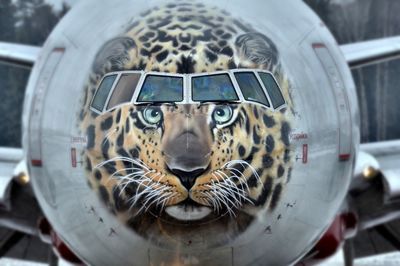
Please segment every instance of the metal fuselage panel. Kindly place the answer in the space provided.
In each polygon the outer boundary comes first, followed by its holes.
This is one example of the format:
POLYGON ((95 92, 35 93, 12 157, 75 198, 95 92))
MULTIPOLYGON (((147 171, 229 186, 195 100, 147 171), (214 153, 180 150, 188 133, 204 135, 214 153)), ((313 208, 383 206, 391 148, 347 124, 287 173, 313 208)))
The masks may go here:
MULTIPOLYGON (((128 25, 150 7, 160 5, 165 1, 102 1, 88 0, 80 3, 61 21, 46 43, 40 58, 32 72, 26 94, 26 101, 24 105, 24 146, 35 193, 44 212, 58 233, 85 262, 94 265, 158 265, 167 258, 179 261, 185 258, 192 264, 229 265, 285 265, 293 263, 312 247, 336 215, 347 192, 359 143, 358 111, 354 84, 349 69, 334 39, 319 19, 300 1, 254 1, 250 3, 242 1, 203 1, 205 5, 215 6, 247 22, 274 41, 280 54, 280 59, 291 83, 290 96, 293 102, 293 124, 289 140, 294 154, 292 175, 277 207, 272 211, 263 211, 253 223, 237 238, 229 244, 197 250, 192 250, 178 238, 174 239, 176 250, 159 246, 137 234, 120 223, 99 200, 97 195, 87 185, 83 153, 87 144, 86 134, 81 132, 79 125, 79 116, 84 100, 83 90, 86 86, 96 54, 107 41, 122 34, 128 25), (40 161, 40 165, 31 165, 40 161)), ((207 246, 207 235, 200 240, 207 246)))

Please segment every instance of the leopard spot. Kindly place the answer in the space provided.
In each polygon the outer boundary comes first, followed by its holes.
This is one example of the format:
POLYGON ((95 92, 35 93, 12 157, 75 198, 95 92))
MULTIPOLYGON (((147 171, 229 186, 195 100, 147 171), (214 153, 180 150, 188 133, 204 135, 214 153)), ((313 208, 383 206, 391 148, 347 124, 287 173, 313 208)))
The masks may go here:
POLYGON ((289 124, 286 122, 285 121, 282 125, 281 130, 281 134, 282 142, 287 146, 291 145, 290 144, 289 139, 289 134, 291 129, 289 124))
POLYGON ((272 157, 268 155, 264 155, 262 159, 262 163, 264 167, 265 168, 269 168, 273 166, 274 161, 272 157))
POLYGON ((266 150, 269 154, 270 153, 274 150, 275 144, 274 138, 270 135, 268 135, 265 141, 266 143, 266 150))
POLYGON ((285 170, 283 166, 281 165, 279 165, 277 172, 277 174, 278 178, 282 177, 284 174, 285 170))
POLYGON ((246 152, 246 148, 245 150, 244 146, 240 145, 238 150, 240 157, 242 157, 243 158, 246 152))
POLYGON ((104 204, 109 204, 109 198, 110 200, 109 195, 107 190, 104 186, 100 185, 102 186, 99 186, 98 191, 99 189, 99 195, 104 204))
POLYGON ((273 181, 271 177, 267 176, 266 180, 263 185, 262 191, 260 195, 254 203, 255 206, 259 206, 264 205, 269 196, 271 192, 271 188, 273 183, 273 181))
POLYGON ((276 207, 280 198, 280 197, 282 190, 282 185, 280 184, 278 184, 275 188, 273 192, 272 199, 271 197, 271 202, 270 206, 271 210, 274 210, 276 207))
POLYGON ((109 130, 112 126, 113 125, 113 121, 112 117, 108 117, 108 118, 104 120, 101 124, 101 130, 105 131, 109 130))
POLYGON ((274 118, 265 114, 263 117, 264 124, 269 128, 272 128, 276 123, 274 119, 272 119, 274 118))
POLYGON ((102 175, 100 171, 98 170, 96 170, 95 173, 95 178, 99 181, 102 179, 102 175))

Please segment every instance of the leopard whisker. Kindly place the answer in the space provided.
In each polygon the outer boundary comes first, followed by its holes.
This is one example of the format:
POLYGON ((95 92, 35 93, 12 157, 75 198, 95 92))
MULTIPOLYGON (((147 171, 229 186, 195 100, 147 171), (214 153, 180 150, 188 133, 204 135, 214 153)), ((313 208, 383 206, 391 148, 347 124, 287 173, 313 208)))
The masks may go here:
POLYGON ((225 185, 229 188, 233 189, 235 191, 231 191, 236 195, 237 195, 244 200, 247 200, 248 202, 247 194, 248 193, 244 190, 238 187, 231 179, 228 178, 223 181, 224 185, 225 185))
POLYGON ((219 207, 220 209, 218 202, 214 199, 210 193, 206 191, 202 191, 202 193, 206 198, 206 202, 207 202, 212 205, 212 206, 214 210, 214 211, 219 212, 219 207))
POLYGON ((210 192, 224 205, 225 205, 229 213, 233 212, 231 205, 235 206, 235 204, 224 194, 226 193, 219 193, 217 192, 221 192, 221 187, 216 186, 216 185, 213 179, 211 182, 212 183, 211 187, 210 185, 207 185, 213 189, 210 192))
MULTIPOLYGON (((154 204, 154 205, 158 207, 159 206, 161 205, 159 204, 161 199, 165 198, 169 198, 172 193, 173 195, 173 192, 168 192, 161 194, 161 193, 165 191, 161 191, 160 193, 161 195, 162 196, 158 195, 159 197, 153 199, 149 205, 148 208, 154 204)), ((146 209, 147 211, 147 208, 146 209)))
POLYGON ((215 185, 219 188, 219 191, 226 199, 228 201, 234 206, 237 208, 238 208, 242 205, 240 201, 236 198, 235 193, 236 192, 223 184, 219 183, 215 185), (233 198, 233 202, 229 197, 233 198))
MULTIPOLYGON (((153 189, 149 194, 148 192, 146 197, 145 195, 145 201, 142 206, 139 210, 139 212, 144 209, 146 212, 157 200, 157 198, 154 198, 160 195, 161 193, 160 191, 156 190, 153 189), (152 196, 149 196, 150 195, 152 196)), ((132 205, 134 205, 133 203, 132 205)))
POLYGON ((243 201, 249 203, 253 205, 254 203, 246 196, 246 192, 243 190, 240 191, 242 192, 237 192, 235 188, 233 189, 232 189, 229 187, 226 188, 230 191, 228 192, 232 192, 231 196, 234 197, 234 198, 237 203, 236 207, 238 208, 243 206, 243 201))
POLYGON ((223 198, 224 205, 228 207, 228 212, 232 215, 236 216, 232 208, 228 206, 227 202, 228 202, 237 209, 243 205, 240 199, 244 199, 245 201, 249 201, 243 193, 243 189, 241 194, 239 190, 233 182, 230 184, 225 182, 225 179, 224 181, 220 181, 219 182, 213 172, 213 175, 212 186, 215 193, 212 193, 219 199, 223 198), (218 194, 222 197, 218 197, 217 195, 218 194), (215 178, 216 182, 213 182, 215 178), (232 200, 229 198, 231 196, 232 200))
POLYGON ((111 177, 107 182, 107 183, 111 181, 112 180, 116 180, 118 181, 118 185, 121 185, 121 183, 124 183, 127 179, 128 181, 134 179, 138 176, 140 176, 144 174, 145 173, 141 170, 131 173, 127 175, 119 175, 117 172, 121 172, 124 170, 122 170, 115 172, 115 173, 110 176, 111 177))
POLYGON ((214 211, 220 212, 219 211, 219 209, 223 207, 222 206, 220 202, 214 199, 214 197, 210 194, 212 193, 205 191, 207 192, 203 192, 204 196, 205 194, 207 198, 209 203, 211 203, 213 205, 214 211))
MULTIPOLYGON (((238 186, 240 186, 245 189, 245 192, 246 190, 249 195, 250 193, 250 187, 248 185, 246 180, 244 181, 239 182, 236 186, 240 187, 238 186)), ((233 183, 233 180, 231 179, 236 178, 239 180, 241 179, 235 174, 232 174, 230 177, 230 179, 233 183)))
MULTIPOLYGON (((238 192, 242 194, 246 195, 246 190, 239 188, 237 184, 231 179, 236 178, 237 178, 237 175, 235 174, 232 175, 234 176, 229 176, 222 172, 223 171, 218 170, 217 172, 218 172, 224 176, 226 177, 221 181, 226 183, 231 187, 232 187, 238 192)), ((247 191, 249 192, 248 185, 247 187, 247 191)), ((241 185, 241 183, 238 184, 241 185)))
POLYGON ((233 166, 236 164, 245 165, 251 170, 256 179, 258 183, 262 183, 261 179, 256 169, 250 164, 246 161, 242 160, 232 160, 224 164, 223 169, 226 168, 234 168, 233 166))
MULTIPOLYGON (((143 180, 139 180, 128 177, 123 177, 123 181, 122 179, 118 186, 120 186, 124 185, 121 189, 121 191, 119 195, 120 196, 124 193, 127 186, 133 183, 139 184, 138 185, 137 190, 135 195, 133 198, 139 199, 142 194, 140 193, 138 193, 141 186, 142 187, 146 188, 143 190, 145 191, 148 189, 152 189, 152 187, 148 185, 144 184, 144 182, 143 180)), ((136 204, 136 201, 135 202, 136 204)))
POLYGON ((245 175, 239 170, 233 167, 226 167, 227 171, 228 169, 230 173, 235 175, 238 179, 238 180, 243 182, 247 182, 245 175))
POLYGON ((146 188, 150 186, 144 184, 145 182, 152 183, 152 181, 148 176, 147 178, 147 174, 151 173, 153 173, 148 171, 148 172, 145 173, 141 175, 139 179, 141 180, 138 187, 137 186, 136 192, 136 196, 139 192, 139 190, 141 185, 146 187, 146 188))
MULTIPOLYGON (((135 196, 131 197, 132 205, 135 205, 138 200, 144 195, 147 195, 145 196, 144 196, 146 200, 153 198, 153 195, 156 196, 160 195, 163 192, 168 189, 168 187, 162 184, 158 183, 156 183, 146 176, 144 176, 145 178, 145 180, 141 182, 145 182, 144 181, 150 182, 150 185, 144 185, 145 187, 145 189, 139 192, 140 187, 137 188, 135 196), (156 186, 161 186, 161 188, 155 189, 158 187, 156 186)), ((147 205, 147 200, 146 203, 147 205)))
POLYGON ((232 196, 236 194, 240 194, 240 191, 239 193, 238 189, 234 183, 233 182, 233 186, 227 183, 226 182, 227 179, 222 179, 222 181, 219 180, 215 178, 215 174, 217 173, 212 173, 213 176, 216 181, 215 183, 212 183, 220 189, 224 190, 228 189, 230 193, 231 192, 234 194, 228 194, 232 196), (232 190, 235 189, 236 191, 232 190))
POLYGON ((151 179, 147 177, 147 174, 152 172, 147 172, 143 174, 141 173, 134 173, 121 177, 122 180, 128 180, 124 186, 121 190, 124 191, 128 185, 132 183, 131 181, 135 181, 138 185, 136 192, 137 194, 140 187, 141 186, 147 186, 142 183, 149 182, 151 182, 151 179), (136 179, 136 177, 141 177, 138 179, 136 179))
MULTIPOLYGON (((219 175, 217 176, 220 177, 223 181, 225 178, 229 178, 228 177, 226 174, 219 170, 215 171, 211 174, 215 177, 215 175, 219 175)), ((217 177, 216 180, 218 181, 217 177)))
POLYGON ((159 206, 160 202, 167 197, 170 197, 168 196, 174 192, 167 192, 163 194, 158 198, 157 198, 156 202, 156 206, 159 206))
POLYGON ((118 156, 113 158, 112 158, 108 160, 102 162, 96 165, 95 168, 99 168, 104 166, 106 164, 112 162, 121 161, 125 161, 130 162, 137 165, 142 167, 146 169, 148 171, 150 170, 148 166, 141 160, 138 158, 139 159, 134 159, 127 157, 122 156, 118 156))
POLYGON ((148 194, 150 190, 151 191, 154 190, 154 184, 152 184, 144 187, 146 188, 144 189, 138 193, 136 193, 132 198, 131 196, 131 200, 134 202, 132 204, 134 205, 142 196, 148 194))
POLYGON ((127 170, 134 170, 143 171, 143 169, 134 167, 130 167, 132 168, 124 168, 116 171, 109 177, 113 178, 117 173, 124 172, 124 171, 127 172, 127 170))
POLYGON ((104 146, 106 142, 108 142, 110 137, 117 132, 117 131, 116 127, 114 130, 111 130, 108 132, 107 133, 104 140, 103 139, 102 146, 104 146))
POLYGON ((147 211, 150 206, 155 203, 157 199, 156 197, 160 196, 162 192, 158 190, 153 190, 149 193, 146 193, 148 194, 144 197, 145 203, 144 201, 143 206, 145 206, 145 210, 147 211), (150 201, 150 205, 149 203, 150 201))
MULTIPOLYGON (((227 209, 230 208, 228 204, 225 202, 223 198, 221 198, 219 194, 212 190, 210 190, 211 198, 215 199, 217 201, 218 205, 220 205, 221 207, 220 208, 222 209, 222 205, 224 205, 227 209)), ((209 187, 212 188, 212 186, 209 187)), ((219 213, 219 210, 218 211, 219 213)))
MULTIPOLYGON (((211 186, 209 185, 205 186, 210 188, 212 193, 213 194, 217 193, 219 189, 215 186, 215 184, 214 180, 218 182, 218 180, 215 175, 216 174, 212 173, 212 181, 211 186)), ((221 198, 217 197, 216 201, 218 202, 221 209, 222 209, 222 204, 219 199, 221 198)), ((213 196, 212 198, 214 198, 213 196)), ((218 211, 219 213, 219 210, 218 211)))
POLYGON ((239 193, 242 197, 241 192, 243 193, 238 187, 231 179, 231 177, 230 177, 226 174, 220 170, 217 170, 216 173, 218 173, 224 177, 223 180, 223 182, 231 184, 230 185, 230 187, 234 188, 237 191, 238 195, 239 193))
POLYGON ((144 182, 139 180, 133 179, 132 179, 125 177, 125 180, 121 180, 121 181, 118 185, 119 187, 124 186, 121 189, 120 196, 124 193, 127 186, 133 183, 136 183, 138 186, 138 188, 143 187, 143 186, 146 188, 150 187, 142 183, 144 182))
MULTIPOLYGON (((156 182, 159 184, 160 184, 160 182, 166 175, 167 174, 163 174, 159 173, 159 174, 155 176, 160 176, 157 180, 156 182)), ((156 177, 152 177, 153 179, 156 177)))
MULTIPOLYGON (((228 200, 227 197, 222 194, 219 194, 222 198, 222 202, 225 206, 227 210, 228 211, 224 214, 223 215, 225 215, 227 213, 229 213, 230 216, 237 216, 234 213, 233 209, 232 209, 231 205, 228 204, 227 201, 228 200)), ((214 194, 217 195, 218 195, 218 194, 214 194)), ((220 199, 221 201, 221 198, 219 198, 220 199)))
POLYGON ((243 173, 237 169, 233 167, 228 167, 225 169, 229 170, 231 175, 232 175, 231 178, 237 178, 239 181, 239 185, 245 186, 247 191, 250 193, 250 189, 247 183, 247 180, 243 173))
POLYGON ((162 201, 162 205, 161 208, 164 209, 166 204, 168 201, 168 200, 177 195, 179 194, 175 191, 176 192, 171 192, 173 193, 162 201))

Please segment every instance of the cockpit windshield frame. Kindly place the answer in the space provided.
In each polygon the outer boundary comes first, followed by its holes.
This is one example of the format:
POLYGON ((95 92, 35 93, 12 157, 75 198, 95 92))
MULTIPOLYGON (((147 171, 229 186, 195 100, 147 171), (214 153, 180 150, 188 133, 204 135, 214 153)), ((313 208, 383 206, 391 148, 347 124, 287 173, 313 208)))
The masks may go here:
MULTIPOLYGON (((133 104, 149 104, 152 102, 150 101, 138 101, 139 96, 147 77, 152 76, 176 77, 182 78, 183 88, 182 93, 183 93, 181 101, 177 101, 173 102, 178 104, 186 102, 185 101, 186 89, 187 85, 185 77, 185 74, 176 74, 168 73, 156 72, 153 71, 149 72, 145 72, 138 84, 134 94, 133 97, 133 104)), ((158 104, 163 103, 163 101, 156 101, 154 102, 158 104)))
POLYGON ((223 74, 228 75, 231 84, 236 94, 237 98, 238 99, 233 101, 241 102, 243 98, 242 92, 238 88, 236 83, 235 85, 235 80, 231 72, 229 71, 217 71, 215 72, 211 72, 191 74, 188 74, 187 82, 186 83, 188 84, 188 88, 186 92, 187 98, 188 103, 198 103, 202 101, 197 101, 193 100, 193 87, 192 89, 193 82, 193 78, 205 76, 210 76, 225 75, 223 74))
POLYGON ((127 74, 141 74, 141 77, 140 77, 135 89, 133 96, 130 101, 131 103, 134 96, 137 91, 139 87, 140 89, 143 82, 144 74, 146 72, 142 71, 116 71, 114 72, 110 72, 103 76, 103 77, 100 82, 98 87, 96 88, 96 92, 91 101, 90 108, 93 112, 100 114, 106 111, 109 111, 119 107, 121 105, 126 104, 126 102, 124 103, 119 104, 111 108, 107 109, 107 107, 116 87, 117 87, 118 84, 122 75, 127 74), (111 88, 108 94, 108 96, 101 111, 98 110, 92 106, 93 101, 95 96, 96 95, 99 88, 99 87, 105 78, 113 75, 117 75, 111 88))
MULTIPOLYGON (((269 109, 278 111, 287 106, 287 102, 279 85, 274 75, 269 71, 258 69, 243 69, 234 69, 223 71, 208 72, 191 74, 177 74, 149 71, 151 72, 140 71, 118 71, 107 73, 101 80, 91 101, 90 110, 98 114, 102 114, 103 112, 113 110, 121 105, 129 103, 137 105, 144 104, 162 104, 163 101, 158 102, 144 101, 138 101, 138 98, 143 88, 144 82, 148 76, 155 76, 178 77, 182 78, 183 86, 183 96, 181 101, 172 102, 175 104, 200 104, 203 102, 193 100, 192 89, 192 79, 196 77, 219 75, 224 74, 228 75, 231 83, 239 100, 228 100, 225 102, 230 103, 234 102, 241 103, 249 103, 259 105, 269 109), (241 72, 249 72, 253 73, 262 89, 270 105, 270 107, 262 103, 256 101, 248 100, 244 97, 243 93, 235 76, 235 73, 239 73, 241 72), (124 102, 111 108, 107 109, 110 99, 122 76, 123 75, 132 73, 141 75, 134 90, 133 96, 129 102, 124 102), (98 110, 92 106, 93 101, 104 79, 113 75, 117 75, 111 88, 102 110, 98 110), (284 103, 274 108, 268 89, 266 88, 259 75, 260 72, 269 74, 274 80, 278 88, 284 99, 284 103)), ((216 100, 216 102, 224 102, 220 101, 216 100)))

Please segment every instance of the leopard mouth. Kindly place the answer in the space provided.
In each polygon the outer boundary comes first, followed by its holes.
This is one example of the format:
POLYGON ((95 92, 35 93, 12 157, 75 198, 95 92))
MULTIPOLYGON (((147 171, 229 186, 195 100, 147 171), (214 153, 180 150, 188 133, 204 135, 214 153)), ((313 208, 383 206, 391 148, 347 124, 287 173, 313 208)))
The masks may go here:
POLYGON ((196 221, 201 220, 205 218, 212 213, 212 208, 202 205, 199 204, 190 199, 188 199, 177 205, 169 206, 165 209, 165 212, 171 217, 177 220, 182 221, 196 221))

